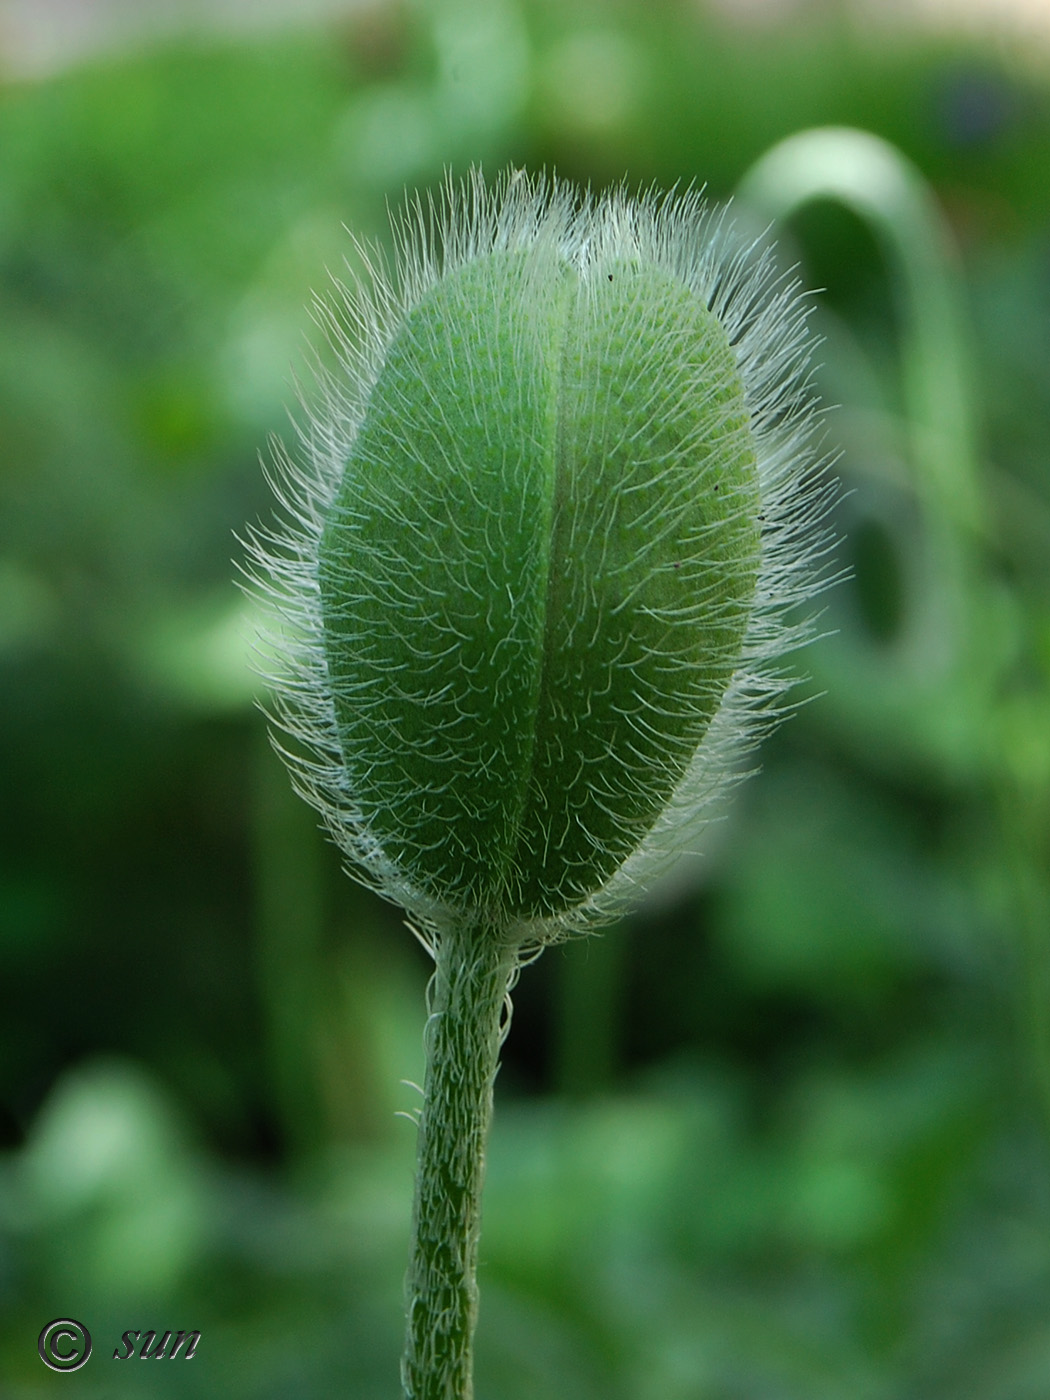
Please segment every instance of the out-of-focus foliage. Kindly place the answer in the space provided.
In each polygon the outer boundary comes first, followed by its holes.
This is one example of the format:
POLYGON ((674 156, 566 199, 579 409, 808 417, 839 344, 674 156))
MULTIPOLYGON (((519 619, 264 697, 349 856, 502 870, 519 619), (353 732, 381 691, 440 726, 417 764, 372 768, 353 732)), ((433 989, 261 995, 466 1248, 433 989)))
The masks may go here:
POLYGON ((284 417, 310 325, 308 295, 350 251, 342 225, 382 237, 386 202, 472 162, 545 164, 579 181, 702 182, 723 198, 771 143, 826 122, 866 127, 898 144, 930 181, 958 244, 971 326, 984 520, 961 538, 973 665, 944 667, 928 602, 943 587, 932 521, 912 471, 893 270, 856 217, 820 204, 794 217, 782 244, 816 286, 831 441, 842 444, 841 560, 854 574, 829 602, 829 636, 807 655, 817 698, 777 736, 689 876, 603 939, 555 951, 523 975, 499 1089, 486 1200, 478 1395, 626 1400, 1046 1400, 1050 1360, 1050 34, 1044 68, 970 44, 859 30, 826 14, 734 26, 696 5, 434 0, 351 10, 319 27, 228 41, 188 37, 0 89, 0 1132, 0 1370, 5 1396, 81 1395, 388 1396, 395 1390, 411 1180, 416 1097, 426 964, 397 916, 348 884, 269 753, 245 663, 250 623, 230 584, 233 530, 270 509, 256 454, 284 417), (149 1373, 109 1359, 124 1329, 201 1328, 198 1356, 149 1373), (77 1377, 52 1378, 35 1353, 40 1327, 62 1314, 87 1322, 97 1351, 77 1377))

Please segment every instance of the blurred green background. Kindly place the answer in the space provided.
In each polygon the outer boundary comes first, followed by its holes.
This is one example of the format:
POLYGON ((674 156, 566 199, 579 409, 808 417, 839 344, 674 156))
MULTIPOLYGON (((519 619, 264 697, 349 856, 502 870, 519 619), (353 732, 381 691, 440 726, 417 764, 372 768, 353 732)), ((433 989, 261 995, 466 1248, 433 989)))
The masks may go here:
POLYGON ((0 27, 0 1396, 391 1397, 396 1394, 410 1202, 418 1082, 427 965, 398 915, 349 884, 269 749, 246 663, 252 621, 232 582, 238 530, 271 511, 258 454, 281 431, 315 331, 307 306, 350 250, 345 228, 384 239, 387 205, 475 162, 546 167, 593 186, 699 183, 724 199, 763 152, 787 134, 830 122, 868 129, 895 143, 929 180, 955 247, 973 389, 955 426, 976 439, 978 517, 968 525, 922 479, 901 339, 901 268, 860 217, 826 200, 806 207, 780 233, 782 256, 814 287, 830 445, 841 449, 837 563, 853 577, 826 600, 826 637, 806 653, 808 704, 769 743, 697 862, 604 937, 549 952, 522 976, 499 1084, 482 1239, 479 1400, 1047 1400, 1050 1359, 1050 23, 990 34, 951 8, 683 0, 459 0, 271 5, 6 1, 0 27), (122 1330, 200 1328, 195 1360, 148 1368, 110 1360, 122 1330), (96 1354, 76 1375, 54 1376, 36 1356, 37 1332, 60 1315, 88 1324, 96 1354))

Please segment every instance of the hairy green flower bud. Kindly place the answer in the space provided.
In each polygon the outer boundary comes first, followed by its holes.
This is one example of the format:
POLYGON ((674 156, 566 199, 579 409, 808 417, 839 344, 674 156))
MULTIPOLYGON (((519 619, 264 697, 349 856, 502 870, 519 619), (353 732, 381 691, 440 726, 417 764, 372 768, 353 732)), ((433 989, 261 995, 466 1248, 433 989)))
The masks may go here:
POLYGON ((257 551, 292 624, 289 668, 280 685, 282 722, 310 752, 291 759, 300 789, 318 806, 358 875, 434 926, 480 918, 514 941, 537 941, 602 918, 692 836, 734 760, 787 685, 769 660, 801 639, 783 615, 813 588, 811 526, 824 501, 812 458, 813 405, 805 384, 804 316, 795 290, 775 282, 768 259, 750 264, 696 197, 592 200, 516 174, 489 192, 479 177, 449 190, 439 218, 416 213, 400 227, 399 273, 390 279, 376 262, 328 314, 338 355, 309 424, 306 468, 285 473, 295 526, 257 551))

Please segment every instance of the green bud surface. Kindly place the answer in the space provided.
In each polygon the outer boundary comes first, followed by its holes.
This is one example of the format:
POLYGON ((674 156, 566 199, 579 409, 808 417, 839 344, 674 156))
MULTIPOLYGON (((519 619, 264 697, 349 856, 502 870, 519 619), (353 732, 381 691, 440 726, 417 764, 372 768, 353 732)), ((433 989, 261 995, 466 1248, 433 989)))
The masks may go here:
POLYGON ((277 720, 294 740, 285 754, 300 792, 319 809, 357 877, 408 909, 428 936, 464 921, 497 930, 512 944, 540 943, 606 920, 695 838, 742 755, 776 716, 791 679, 778 660, 809 634, 791 611, 821 586, 813 566, 823 540, 814 529, 829 499, 815 451, 804 307, 796 289, 776 277, 769 255, 743 249, 696 195, 593 198, 516 172, 489 188, 479 176, 446 188, 443 207, 411 205, 399 227, 396 273, 358 245, 361 272, 320 310, 336 353, 303 426, 304 464, 277 455, 277 484, 289 516, 282 530, 254 539, 261 584, 283 621, 275 639, 277 720))
POLYGON ((386 355, 325 523, 318 560, 325 648, 343 759, 365 821, 390 859, 433 896, 508 919, 554 916, 601 886, 647 834, 702 741, 739 658, 760 565, 759 483, 743 385, 725 329, 689 287, 660 267, 621 259, 581 272, 543 246, 537 253, 493 251, 443 277, 406 316, 386 355))

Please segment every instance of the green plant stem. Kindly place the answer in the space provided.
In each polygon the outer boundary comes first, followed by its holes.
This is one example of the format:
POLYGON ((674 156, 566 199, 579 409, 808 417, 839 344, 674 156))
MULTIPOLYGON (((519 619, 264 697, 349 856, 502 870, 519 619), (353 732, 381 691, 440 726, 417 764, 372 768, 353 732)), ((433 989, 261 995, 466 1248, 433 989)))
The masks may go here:
POLYGON ((427 1065, 420 1125, 411 1259, 408 1276, 408 1313, 402 1379, 407 1400, 469 1400, 472 1395, 472 1342, 478 1303, 476 1272, 486 1140, 492 1112, 493 1088, 504 1027, 503 1010, 518 965, 516 951, 501 943, 497 929, 476 924, 444 934, 436 946, 431 1010, 427 1027, 427 1065))
POLYGON ((905 390, 919 490, 930 504, 933 518, 941 516, 955 528, 980 536, 987 528, 987 514, 980 477, 975 385, 962 286, 953 240, 933 194, 919 170, 894 146, 871 133, 845 128, 820 128, 791 135, 765 153, 748 171, 738 187, 738 197, 757 214, 783 221, 813 199, 836 199, 864 220, 882 241, 898 277, 901 311, 901 351, 905 374, 905 390))

